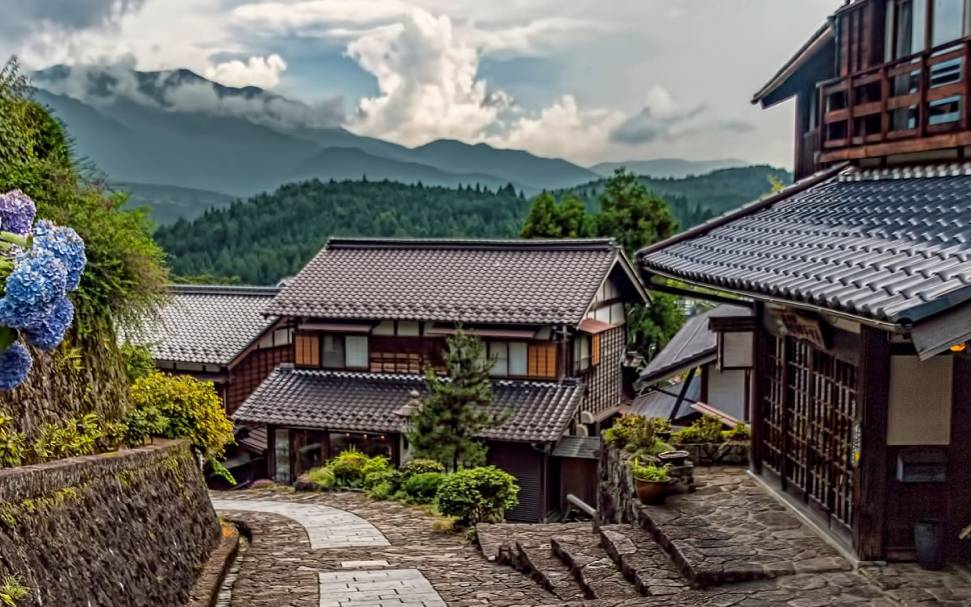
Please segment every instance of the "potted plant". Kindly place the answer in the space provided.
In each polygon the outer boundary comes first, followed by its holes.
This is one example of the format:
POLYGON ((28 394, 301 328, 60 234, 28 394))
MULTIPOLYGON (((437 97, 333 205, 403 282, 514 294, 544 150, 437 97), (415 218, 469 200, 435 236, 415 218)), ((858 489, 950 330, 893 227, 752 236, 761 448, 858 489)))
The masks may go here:
POLYGON ((690 455, 688 451, 680 450, 668 450, 657 455, 658 459, 663 463, 676 467, 685 465, 690 455))
POLYGON ((639 498, 642 503, 648 505, 654 505, 662 503, 670 491, 672 482, 667 465, 660 466, 652 464, 643 465, 638 458, 632 458, 629 463, 635 482, 635 487, 639 498))

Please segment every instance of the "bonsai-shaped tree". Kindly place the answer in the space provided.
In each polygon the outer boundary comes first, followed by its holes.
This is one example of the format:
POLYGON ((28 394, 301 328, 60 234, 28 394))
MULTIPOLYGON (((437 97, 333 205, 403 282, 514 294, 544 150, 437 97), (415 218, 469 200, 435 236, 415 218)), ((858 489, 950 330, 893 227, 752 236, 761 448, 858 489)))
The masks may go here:
POLYGON ((489 374, 494 362, 485 356, 482 341, 460 330, 448 338, 444 354, 447 378, 438 377, 432 369, 427 369, 425 378, 428 394, 419 410, 412 417, 406 434, 416 457, 436 460, 452 470, 485 464, 486 446, 476 438, 483 430, 499 425, 503 418, 492 410, 492 389, 489 374))

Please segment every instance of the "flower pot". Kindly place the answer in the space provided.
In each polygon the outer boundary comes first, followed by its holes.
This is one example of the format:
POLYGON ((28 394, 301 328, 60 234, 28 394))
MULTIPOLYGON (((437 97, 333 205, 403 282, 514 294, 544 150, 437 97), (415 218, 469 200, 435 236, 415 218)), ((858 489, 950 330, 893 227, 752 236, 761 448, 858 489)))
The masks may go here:
POLYGON ((684 466, 690 455, 689 452, 682 450, 677 450, 659 453, 658 457, 662 464, 668 464, 674 467, 684 466))
POLYGON ((638 497, 643 504, 648 505, 654 505, 661 504, 670 492, 672 484, 672 480, 660 481, 648 481, 635 478, 635 486, 638 497))

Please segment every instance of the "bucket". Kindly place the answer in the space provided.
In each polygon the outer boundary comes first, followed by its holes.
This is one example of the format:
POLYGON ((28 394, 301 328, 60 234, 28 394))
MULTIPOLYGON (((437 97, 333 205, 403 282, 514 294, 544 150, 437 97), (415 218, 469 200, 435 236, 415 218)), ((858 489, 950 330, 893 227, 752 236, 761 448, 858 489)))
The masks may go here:
POLYGON ((922 568, 929 570, 940 570, 944 568, 945 537, 945 527, 943 521, 931 519, 924 519, 915 524, 914 535, 917 559, 922 568))

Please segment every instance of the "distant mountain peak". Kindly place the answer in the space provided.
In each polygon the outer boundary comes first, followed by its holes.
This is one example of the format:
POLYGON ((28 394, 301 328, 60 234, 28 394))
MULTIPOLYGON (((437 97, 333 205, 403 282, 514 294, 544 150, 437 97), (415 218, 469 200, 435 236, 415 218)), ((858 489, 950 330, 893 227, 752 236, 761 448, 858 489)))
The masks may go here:
POLYGON ((704 160, 700 161, 674 158, 659 158, 648 160, 635 160, 619 162, 606 162, 591 166, 590 170, 602 176, 610 176, 617 168, 624 168, 638 175, 660 178, 682 178, 694 175, 703 175, 721 169, 742 167, 751 164, 743 160, 738 159, 704 160))

